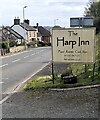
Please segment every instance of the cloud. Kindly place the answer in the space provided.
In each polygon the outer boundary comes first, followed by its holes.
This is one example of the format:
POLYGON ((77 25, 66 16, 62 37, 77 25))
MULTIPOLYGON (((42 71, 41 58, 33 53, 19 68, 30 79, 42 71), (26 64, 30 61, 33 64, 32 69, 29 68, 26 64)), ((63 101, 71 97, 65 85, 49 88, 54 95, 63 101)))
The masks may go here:
POLYGON ((55 19, 59 18, 58 23, 63 26, 67 24, 69 24, 68 19, 72 16, 82 16, 84 12, 84 8, 86 5, 88 1, 88 0, 56 0, 1 0, 0 2, 1 14, 0 16, 3 16, 1 20, 2 20, 2 24, 0 21, 0 24, 11 25, 13 24, 13 19, 18 16, 21 18, 21 22, 23 18, 23 8, 26 4, 28 6, 25 10, 25 18, 30 19, 31 24, 36 24, 34 23, 38 22, 42 25, 53 25, 54 23, 54 19, 55 19))

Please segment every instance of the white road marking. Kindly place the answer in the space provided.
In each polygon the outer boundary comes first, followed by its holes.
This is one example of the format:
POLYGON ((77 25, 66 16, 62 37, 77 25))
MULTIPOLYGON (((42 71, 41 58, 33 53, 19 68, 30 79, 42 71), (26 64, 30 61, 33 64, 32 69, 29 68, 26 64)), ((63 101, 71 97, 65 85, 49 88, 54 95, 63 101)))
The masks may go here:
POLYGON ((5 97, 5 98, 0 101, 0 105, 4 102, 9 98, 11 98, 9 97, 13 94, 9 94, 9 95, 5 97))
POLYGON ((32 56, 38 54, 44 51, 45 50, 41 50, 41 51, 34 53, 29 56, 32 56))
POLYGON ((0 84, 1 84, 5 83, 1 81, 0 84))
POLYGON ((22 53, 26 53, 30 51, 25 51, 22 53))
POLYGON ((23 58, 28 58, 30 56, 26 56, 23 58))
POLYGON ((31 50, 29 51, 34 51, 32 50, 31 50))
POLYGON ((4 79, 8 80, 8 78, 1 78, 4 79))
POLYGON ((32 56, 36 54, 34 54, 29 55, 32 56))
POLYGON ((17 59, 12 61, 12 62, 16 62, 22 59, 17 59))
POLYGON ((0 68, 1 68, 8 65, 9 64, 3 64, 5 65, 1 65, 0 68))
POLYGON ((40 53, 46 50, 42 50, 36 53, 40 53))

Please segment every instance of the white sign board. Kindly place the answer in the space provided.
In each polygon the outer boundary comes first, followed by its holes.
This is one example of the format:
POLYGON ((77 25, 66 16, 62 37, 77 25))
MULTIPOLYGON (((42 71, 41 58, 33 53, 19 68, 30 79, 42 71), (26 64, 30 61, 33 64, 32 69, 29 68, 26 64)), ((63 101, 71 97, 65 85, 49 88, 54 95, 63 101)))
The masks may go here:
POLYGON ((56 62, 60 62, 77 63, 77 62, 84 63, 94 63, 95 61, 95 28, 53 28, 52 33, 52 45, 53 61, 56 62))

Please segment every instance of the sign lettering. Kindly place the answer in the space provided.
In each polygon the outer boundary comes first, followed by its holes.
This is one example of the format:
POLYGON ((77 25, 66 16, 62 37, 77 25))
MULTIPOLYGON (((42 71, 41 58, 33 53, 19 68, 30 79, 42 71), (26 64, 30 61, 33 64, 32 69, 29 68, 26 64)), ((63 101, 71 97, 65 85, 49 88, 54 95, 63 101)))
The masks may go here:
POLYGON ((79 36, 78 41, 76 40, 77 41, 73 40, 65 40, 65 38, 64 37, 60 38, 57 37, 57 46, 59 46, 60 44, 58 43, 63 43, 61 45, 64 46, 72 45, 71 46, 72 50, 74 47, 74 46, 78 45, 77 46, 89 45, 89 41, 87 40, 82 40, 82 42, 79 36))

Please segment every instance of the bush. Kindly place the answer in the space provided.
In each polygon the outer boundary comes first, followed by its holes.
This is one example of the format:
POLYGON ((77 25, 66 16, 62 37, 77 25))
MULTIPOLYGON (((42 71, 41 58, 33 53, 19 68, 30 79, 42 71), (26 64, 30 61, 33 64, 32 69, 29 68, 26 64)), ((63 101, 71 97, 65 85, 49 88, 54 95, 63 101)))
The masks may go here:
POLYGON ((9 44, 10 47, 13 47, 17 45, 17 42, 13 41, 12 40, 9 44))
POLYGON ((35 42, 30 42, 27 44, 28 48, 31 47, 35 47, 36 42, 35 44, 35 42))
POLYGON ((7 49, 8 47, 8 43, 2 43, 2 47, 3 49, 7 49))
POLYGON ((40 47, 47 45, 43 42, 39 41, 38 44, 39 48, 40 47))

